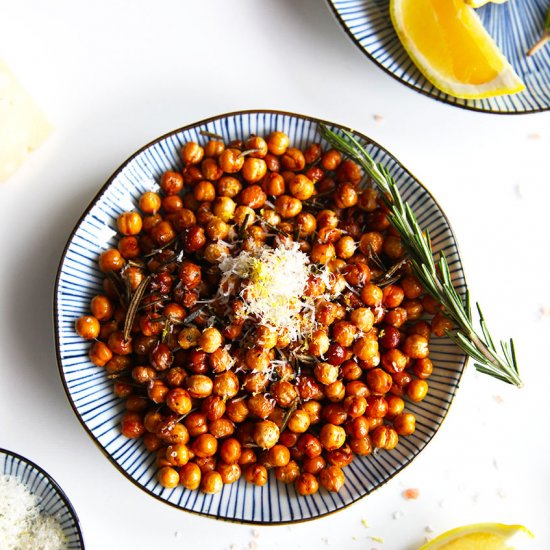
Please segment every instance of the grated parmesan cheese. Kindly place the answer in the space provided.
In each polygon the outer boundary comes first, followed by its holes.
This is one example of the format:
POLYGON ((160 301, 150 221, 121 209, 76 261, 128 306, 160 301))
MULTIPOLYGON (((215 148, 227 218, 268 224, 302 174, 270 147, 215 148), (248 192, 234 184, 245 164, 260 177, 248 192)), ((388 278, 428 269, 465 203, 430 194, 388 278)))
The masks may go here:
POLYGON ((31 494, 23 484, 13 476, 0 476, 0 549, 5 550, 63 550, 67 548, 64 533, 58 521, 53 517, 45 515, 41 512, 38 506, 39 498, 31 494))
POLYGON ((282 244, 275 248, 260 248, 251 252, 243 250, 236 256, 225 256, 219 264, 222 275, 220 287, 223 297, 227 298, 236 278, 240 279, 242 283, 240 294, 244 301, 247 314, 256 318, 261 323, 277 330, 286 330, 293 341, 297 340, 303 333, 305 328, 311 330, 314 309, 309 301, 303 296, 311 270, 309 257, 299 250, 299 243, 294 242, 287 244, 282 244))

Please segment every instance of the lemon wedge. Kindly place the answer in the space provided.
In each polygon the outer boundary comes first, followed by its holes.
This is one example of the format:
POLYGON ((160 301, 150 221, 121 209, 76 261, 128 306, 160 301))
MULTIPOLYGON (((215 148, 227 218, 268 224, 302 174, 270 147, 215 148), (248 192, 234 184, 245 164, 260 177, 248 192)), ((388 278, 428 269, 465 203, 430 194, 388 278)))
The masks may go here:
POLYGON ((527 539, 535 537, 526 527, 519 525, 507 525, 496 523, 480 523, 461 527, 448 531, 423 546, 418 550, 514 550, 523 548, 523 544, 527 539))
POLYGON ((471 6, 475 8, 478 8, 488 3, 496 3, 501 4, 506 2, 509 0, 465 0, 466 3, 471 6))
POLYGON ((460 98, 477 99, 520 92, 525 86, 484 27, 475 11, 462 0, 390 0, 390 14, 399 39, 417 67, 432 84, 447 94, 460 98))

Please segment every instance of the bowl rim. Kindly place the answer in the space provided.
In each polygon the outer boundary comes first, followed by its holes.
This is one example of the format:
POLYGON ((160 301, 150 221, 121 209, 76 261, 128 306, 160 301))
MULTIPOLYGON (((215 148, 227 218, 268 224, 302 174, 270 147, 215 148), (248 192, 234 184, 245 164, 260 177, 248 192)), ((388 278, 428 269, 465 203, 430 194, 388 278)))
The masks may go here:
MULTIPOLYGON (((72 397, 64 375, 60 351, 58 311, 58 293, 59 283, 65 259, 73 239, 82 222, 88 215, 100 197, 119 175, 129 163, 150 147, 171 136, 222 119, 234 116, 267 114, 287 116, 319 124, 324 124, 344 130, 350 129, 343 125, 315 117, 281 110, 265 109, 252 109, 228 112, 194 122, 168 132, 154 139, 129 156, 111 175, 92 199, 74 226, 63 249, 56 276, 53 297, 53 313, 55 348, 58 371, 67 399, 75 415, 87 434, 113 466, 138 488, 158 500, 178 510, 208 518, 239 524, 271 526, 288 525, 308 522, 340 512, 358 502, 387 483, 408 466, 430 442, 439 430, 448 414, 468 362, 468 357, 464 352, 459 375, 449 394, 448 406, 435 430, 426 440, 421 449, 416 449, 410 460, 403 464, 385 480, 370 491, 343 505, 336 509, 306 518, 275 521, 250 520, 224 516, 184 508, 163 498, 139 483, 122 467, 98 441, 78 411, 72 397)), ((447 225, 456 249, 459 268, 466 290, 467 285, 458 244, 454 231, 443 209, 427 188, 390 152, 371 138, 356 130, 351 130, 357 136, 376 147, 395 161, 422 189, 438 208, 447 225)))
POLYGON ((85 549, 84 539, 78 515, 75 509, 67 495, 56 480, 43 468, 33 461, 20 454, 2 447, 0 447, 0 454, 14 458, 26 464, 41 474, 53 488, 65 504, 74 521, 78 538, 83 550, 85 549))
POLYGON ((362 45, 346 24, 338 9, 337 9, 333 0, 326 0, 329 10, 349 38, 366 57, 386 73, 399 82, 418 93, 447 105, 473 112, 487 114, 507 116, 514 115, 527 115, 549 111, 550 109, 550 104, 546 107, 539 107, 535 109, 520 111, 511 111, 493 110, 489 108, 479 108, 466 104, 455 103, 449 100, 450 95, 442 92, 443 95, 435 95, 423 89, 417 88, 410 83, 400 78, 381 63, 368 51, 362 45))

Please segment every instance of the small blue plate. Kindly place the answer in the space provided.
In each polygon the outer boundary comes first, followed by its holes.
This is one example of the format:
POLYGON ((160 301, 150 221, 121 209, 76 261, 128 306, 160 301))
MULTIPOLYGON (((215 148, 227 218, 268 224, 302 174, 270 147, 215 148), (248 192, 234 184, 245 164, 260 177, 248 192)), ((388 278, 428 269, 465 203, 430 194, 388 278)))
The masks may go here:
POLYGON ((360 49, 376 64, 395 78, 418 92, 446 103, 471 110, 499 114, 519 114, 545 111, 550 109, 550 44, 528 58, 525 53, 540 38, 546 13, 549 8, 548 0, 511 0, 503 4, 488 4, 476 10, 486 28, 525 84, 527 89, 517 94, 477 100, 466 100, 453 97, 435 88, 418 70, 402 46, 394 30, 389 13, 389 0, 326 0, 344 30, 360 49))
MULTIPOLYGON (((147 451, 140 440, 129 440, 120 433, 120 419, 124 410, 124 402, 113 395, 112 381, 107 378, 104 370, 93 365, 88 358, 89 343, 81 339, 74 331, 75 319, 88 313, 91 298, 101 291, 103 275, 98 271, 97 258, 102 251, 115 245, 116 218, 123 211, 134 208, 140 195, 156 183, 164 171, 181 167, 179 152, 184 143, 191 140, 203 143, 209 140, 200 133, 205 131, 223 136, 225 141, 248 138, 250 134, 265 135, 274 130, 284 131, 295 146, 301 147, 314 141, 323 143, 318 133, 319 119, 277 111, 245 111, 217 116, 174 131, 148 144, 123 163, 102 188, 86 210, 70 236, 61 260, 56 282, 54 311, 57 358, 62 381, 73 410, 88 433, 115 467, 132 482, 154 497, 181 509, 220 519, 262 524, 277 524, 317 518, 345 507, 379 487, 409 464, 433 437, 448 411, 466 362, 466 356, 448 338, 432 338, 430 345, 430 356, 436 366, 431 378, 429 396, 420 403, 407 403, 407 408, 417 417, 417 429, 412 436, 401 438, 398 446, 392 452, 378 452, 366 457, 357 457, 345 470, 347 482, 338 494, 322 491, 307 497, 297 497, 293 486, 280 483, 271 474, 267 485, 260 487, 245 483, 244 479, 225 487, 220 494, 208 495, 182 488, 165 489, 156 481, 155 454, 147 451)), ((447 219, 430 193, 387 150, 356 131, 355 136, 365 144, 375 159, 387 165, 396 179, 403 195, 415 211, 422 227, 429 230, 435 251, 444 251, 450 265, 454 284, 463 297, 466 287, 455 239, 447 219)), ((336 124, 325 122, 332 129, 342 128, 336 124)))
POLYGON ((31 461, 13 452, 0 448, 0 474, 15 477, 19 482, 24 484, 29 492, 39 498, 38 505, 43 513, 53 517, 58 521, 66 537, 66 549, 71 550, 85 550, 84 542, 77 515, 67 496, 55 480, 40 467, 31 461))

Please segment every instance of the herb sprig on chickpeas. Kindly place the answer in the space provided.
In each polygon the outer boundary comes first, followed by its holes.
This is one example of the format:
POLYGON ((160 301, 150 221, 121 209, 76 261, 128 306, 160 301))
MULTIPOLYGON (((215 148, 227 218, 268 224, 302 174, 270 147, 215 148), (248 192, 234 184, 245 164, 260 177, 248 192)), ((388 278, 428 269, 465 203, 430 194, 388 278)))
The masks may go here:
POLYGON ((144 192, 135 211, 122 213, 117 219, 118 243, 99 256, 99 269, 104 273, 103 292, 92 299, 89 314, 76 320, 76 332, 91 342, 89 358, 113 380, 115 394, 127 403, 120 427, 127 438, 142 438, 146 449, 157 454, 158 482, 169 489, 178 486, 213 494, 242 477, 259 486, 266 484, 270 469, 279 481, 293 484, 300 495, 314 494, 320 487, 338 492, 345 482, 345 468, 356 455, 369 455, 374 449, 389 450, 415 431, 416 416, 406 410, 407 402, 424 400, 434 365, 428 356, 430 335, 444 335, 452 325, 410 270, 406 251, 396 230, 389 224, 387 206, 372 187, 359 187, 364 177, 362 169, 335 149, 323 150, 318 142, 297 149, 283 132, 274 131, 266 137, 255 136, 226 143, 214 136, 203 145, 189 141, 181 150, 182 169, 163 173, 159 192, 144 192))

